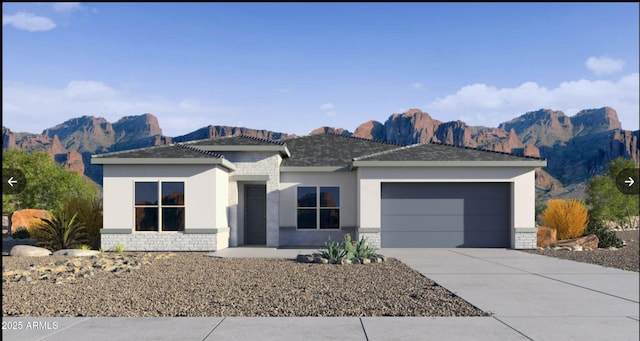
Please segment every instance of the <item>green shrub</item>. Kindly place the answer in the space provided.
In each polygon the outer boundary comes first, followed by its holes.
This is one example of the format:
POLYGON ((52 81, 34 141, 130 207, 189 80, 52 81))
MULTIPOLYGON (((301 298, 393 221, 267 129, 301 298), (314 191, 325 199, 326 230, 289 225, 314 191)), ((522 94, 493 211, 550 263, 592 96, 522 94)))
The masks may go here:
POLYGON ((326 241, 325 244, 326 250, 320 250, 319 252, 321 256, 322 257, 328 259, 337 259, 345 256, 345 251, 341 244, 342 243, 340 243, 336 241, 326 241))
POLYGON ((86 227, 86 231, 88 240, 88 244, 91 248, 96 249, 100 247, 100 230, 103 225, 103 221, 102 208, 98 201, 80 197, 73 197, 64 201, 63 206, 61 210, 65 215, 70 216, 77 213, 77 220, 86 227))
POLYGON ((319 255, 324 258, 329 259, 335 259, 344 258, 348 259, 357 258, 368 258, 374 256, 378 256, 375 252, 376 248, 367 244, 366 239, 364 238, 357 242, 352 240, 351 235, 348 233, 344 235, 343 242, 330 241, 325 242, 326 250, 319 250, 319 255))
POLYGON ((545 201, 536 201, 535 204, 535 218, 536 222, 542 221, 541 220, 540 218, 542 213, 546 210, 547 206, 547 202, 545 201))
POLYGON ((355 257, 364 258, 368 258, 376 255, 376 248, 372 246, 368 245, 367 246, 366 238, 362 238, 361 240, 356 243, 355 244, 355 257))
POLYGON ((17 239, 26 239, 30 238, 30 234, 29 230, 25 227, 23 226, 19 226, 11 235, 12 238, 17 239))
POLYGON ((622 247, 623 243, 621 239, 612 231, 607 228, 594 220, 590 220, 588 225, 584 233, 585 237, 586 235, 595 234, 598 238, 599 242, 598 243, 598 248, 607 248, 612 246, 618 248, 622 247))
POLYGON ((58 214, 51 214, 51 219, 41 219, 42 221, 38 228, 33 233, 38 245, 46 248, 52 251, 56 251, 62 249, 71 249, 87 243, 87 238, 86 227, 77 220, 77 213, 70 217, 64 213, 58 214))
POLYGON ((123 245, 120 243, 119 243, 115 246, 114 250, 116 253, 120 253, 124 252, 124 245, 123 245))
POLYGON ((80 245, 79 249, 84 250, 91 250, 91 247, 89 245, 83 244, 81 245, 80 245))

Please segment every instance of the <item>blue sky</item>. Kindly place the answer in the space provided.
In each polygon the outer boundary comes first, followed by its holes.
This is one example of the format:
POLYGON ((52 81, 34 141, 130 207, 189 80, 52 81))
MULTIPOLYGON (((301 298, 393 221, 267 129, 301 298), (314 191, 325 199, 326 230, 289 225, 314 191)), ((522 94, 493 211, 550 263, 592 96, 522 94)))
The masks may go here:
POLYGON ((617 110, 624 129, 639 129, 639 3, 512 3, 508 4, 434 3, 147 3, 3 3, 2 54, 3 68, 2 124, 15 131, 39 132, 73 117, 84 115, 102 116, 113 122, 123 116, 150 113, 156 115, 165 135, 182 135, 209 124, 243 126, 304 135, 321 126, 341 127, 351 131, 368 120, 385 121, 391 114, 417 107, 443 122, 455 120, 492 127, 527 112, 543 108, 561 110, 571 116, 580 110, 610 106, 617 110))

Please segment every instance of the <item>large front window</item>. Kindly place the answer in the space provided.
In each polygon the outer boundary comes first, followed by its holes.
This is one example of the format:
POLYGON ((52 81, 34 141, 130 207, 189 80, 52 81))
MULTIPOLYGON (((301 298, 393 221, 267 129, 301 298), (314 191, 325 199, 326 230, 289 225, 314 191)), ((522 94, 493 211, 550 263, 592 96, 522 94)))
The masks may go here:
POLYGON ((184 231, 185 225, 184 186, 184 182, 135 182, 135 231, 184 231))
POLYGON ((310 187, 302 186, 297 188, 297 227, 300 229, 340 229, 340 191, 339 187, 310 187))

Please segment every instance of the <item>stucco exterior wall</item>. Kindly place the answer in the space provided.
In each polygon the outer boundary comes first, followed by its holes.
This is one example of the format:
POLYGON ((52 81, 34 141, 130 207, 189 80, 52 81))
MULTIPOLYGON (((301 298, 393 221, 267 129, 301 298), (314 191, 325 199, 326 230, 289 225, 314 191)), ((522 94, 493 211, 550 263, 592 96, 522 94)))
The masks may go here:
POLYGON ((228 194, 228 172, 214 165, 104 165, 103 188, 103 215, 102 248, 111 249, 119 242, 129 251, 146 251, 164 247, 177 251, 214 250, 228 246, 228 236, 226 241, 223 236, 228 229, 226 213, 228 194), (135 212, 134 205, 136 181, 184 181, 185 199, 185 232, 135 232, 135 212), (221 235, 213 237, 220 229, 221 235))
POLYGON ((470 167, 460 168, 448 167, 416 168, 362 167, 357 170, 358 187, 357 198, 359 204, 357 213, 360 229, 365 229, 367 234, 374 233, 381 230, 381 182, 508 182, 512 184, 512 191, 511 206, 512 210, 511 243, 511 248, 528 248, 531 230, 535 230, 535 174, 533 168, 525 167, 470 167))
POLYGON ((323 246, 330 236, 332 240, 342 240, 345 233, 355 234, 357 225, 357 193, 356 172, 339 171, 337 172, 285 172, 281 173, 280 192, 280 245, 285 246, 323 246), (340 188, 340 230, 297 230, 297 186, 331 186, 340 188))

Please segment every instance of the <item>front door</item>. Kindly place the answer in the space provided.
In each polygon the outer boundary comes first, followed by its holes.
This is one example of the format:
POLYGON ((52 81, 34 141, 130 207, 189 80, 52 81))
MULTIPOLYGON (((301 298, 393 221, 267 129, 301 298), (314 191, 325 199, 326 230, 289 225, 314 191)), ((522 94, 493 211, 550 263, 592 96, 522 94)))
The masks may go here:
POLYGON ((245 185, 245 198, 244 227, 245 245, 266 245, 266 185, 245 185))

